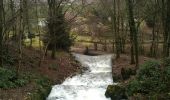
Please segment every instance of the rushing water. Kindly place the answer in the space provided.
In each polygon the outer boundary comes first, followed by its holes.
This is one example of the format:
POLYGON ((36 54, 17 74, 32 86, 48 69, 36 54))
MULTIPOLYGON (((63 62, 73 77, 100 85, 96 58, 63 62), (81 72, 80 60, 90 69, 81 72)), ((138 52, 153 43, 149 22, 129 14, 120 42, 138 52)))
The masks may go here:
POLYGON ((73 54, 76 58, 83 66, 88 68, 88 70, 82 74, 75 76, 71 78, 67 78, 61 85, 57 85, 53 86, 52 90, 47 99, 48 100, 110 100, 110 99, 105 97, 105 93, 106 89, 109 84, 113 84, 112 75, 112 71, 111 67, 112 63, 112 60, 111 60, 113 56, 111 55, 93 56, 89 56, 78 54, 73 54))

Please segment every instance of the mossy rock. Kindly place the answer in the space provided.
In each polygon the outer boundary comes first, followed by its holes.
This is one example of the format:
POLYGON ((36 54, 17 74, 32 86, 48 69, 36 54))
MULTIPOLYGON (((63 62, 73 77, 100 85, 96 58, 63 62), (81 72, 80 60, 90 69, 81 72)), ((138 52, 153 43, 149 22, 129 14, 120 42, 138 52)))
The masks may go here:
POLYGON ((109 85, 107 88, 106 93, 105 91, 105 95, 107 98, 111 98, 112 100, 116 100, 127 99, 127 97, 125 93, 125 88, 123 86, 115 85, 109 85))

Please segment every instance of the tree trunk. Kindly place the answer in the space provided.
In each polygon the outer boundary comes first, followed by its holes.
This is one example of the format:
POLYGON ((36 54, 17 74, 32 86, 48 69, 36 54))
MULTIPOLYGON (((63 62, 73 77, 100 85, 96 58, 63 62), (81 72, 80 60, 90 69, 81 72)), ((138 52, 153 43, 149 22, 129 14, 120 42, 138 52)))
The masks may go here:
MULTIPOLYGON (((36 31, 39 35, 39 42, 40 56, 39 63, 39 67, 41 67, 41 65, 43 58, 42 48, 41 43, 41 37, 40 39, 41 35, 40 28, 38 24, 39 22, 38 8, 38 0, 35 0, 36 8, 36 22, 37 26, 36 31)), ((45 53, 46 55, 46 52, 45 53)))
POLYGON ((58 19, 55 19, 56 11, 56 0, 50 0, 48 1, 49 9, 49 30, 51 37, 51 41, 53 45, 52 49, 51 58, 54 59, 55 59, 56 47, 56 36, 54 30, 55 26, 54 28, 54 22, 52 22, 58 19))
POLYGON ((161 4, 162 2, 162 12, 161 10, 162 14, 161 16, 162 18, 163 33, 164 41, 163 44, 163 56, 166 57, 166 49, 167 45, 166 41, 167 43, 167 38, 166 25, 166 4, 165 0, 162 0, 161 4))
POLYGON ((98 50, 98 46, 97 42, 94 42, 94 50, 97 51, 98 50))
MULTIPOLYGON (((133 8, 133 4, 132 0, 126 0, 127 7, 128 11, 129 22, 131 37, 131 46, 132 44, 131 49, 131 56, 134 56, 133 55, 133 50, 136 52, 134 53, 135 55, 134 59, 135 57, 136 69, 138 66, 138 38, 137 31, 134 19, 133 8)), ((133 60, 133 57, 130 58, 132 58, 131 60, 131 62, 133 62, 135 61, 132 61, 133 60)))
POLYGON ((150 50, 151 57, 156 57, 156 39, 155 28, 156 18, 156 14, 153 18, 154 23, 153 24, 152 37, 152 44, 150 48, 151 52, 150 50))
POLYGON ((20 23, 19 28, 19 35, 18 44, 19 58, 17 70, 17 77, 19 77, 20 67, 21 69, 22 63, 22 39, 24 30, 24 26, 23 13, 23 0, 20 0, 20 14, 19 25, 20 23))
MULTIPOLYGON (((17 19, 13 17, 15 16, 14 1, 12 0, 10 0, 10 9, 12 13, 12 18, 14 18, 13 20, 15 20, 17 19)), ((12 28, 13 34, 13 39, 16 40, 16 25, 17 24, 13 23, 14 24, 12 28)))
POLYGON ((166 42, 165 53, 165 57, 169 57, 170 41, 170 0, 167 0, 167 10, 166 15, 167 13, 166 18, 166 20, 165 33, 167 37, 165 41, 166 42))
POLYGON ((28 4, 28 0, 23 0, 23 4, 24 8, 23 7, 24 13, 23 11, 24 15, 22 16, 24 16, 26 23, 27 28, 28 36, 30 40, 30 45, 28 46, 32 47, 32 35, 30 31, 30 27, 29 16, 29 11, 28 4))
POLYGON ((0 0, 0 67, 4 66, 3 65, 3 48, 4 50, 3 45, 3 0, 0 0))
POLYGON ((119 42, 118 38, 119 40, 118 36, 117 23, 117 19, 116 14, 117 16, 116 11, 116 0, 114 0, 113 4, 114 2, 114 9, 113 22, 114 32, 115 40, 116 54, 116 59, 120 58, 120 53, 119 46, 119 42))

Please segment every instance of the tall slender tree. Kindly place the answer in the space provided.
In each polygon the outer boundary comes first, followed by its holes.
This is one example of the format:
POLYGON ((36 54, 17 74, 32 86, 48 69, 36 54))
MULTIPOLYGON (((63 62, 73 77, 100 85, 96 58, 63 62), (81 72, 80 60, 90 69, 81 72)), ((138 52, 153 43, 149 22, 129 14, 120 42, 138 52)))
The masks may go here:
POLYGON ((163 45, 163 56, 166 57, 167 55, 166 54, 167 40, 167 34, 166 29, 167 31, 166 26, 166 0, 161 0, 161 6, 162 4, 161 9, 162 7, 161 14, 162 19, 163 33, 164 40, 163 45))
MULTIPOLYGON (((135 57, 135 62, 137 68, 138 66, 138 62, 139 64, 138 59, 139 59, 138 56, 138 37, 136 25, 135 26, 134 14, 133 9, 134 11, 133 6, 133 2, 132 1, 134 0, 126 0, 126 4, 128 11, 128 17, 130 30, 131 44, 131 54, 132 52, 131 56, 131 60, 134 60, 135 57), (135 55, 133 55, 133 53, 135 50, 135 55)), ((134 61, 131 62, 134 63, 134 61)))
POLYGON ((0 66, 4 65, 3 64, 3 48, 4 50, 3 45, 3 0, 0 0, 0 66))
POLYGON ((50 37, 50 38, 49 42, 50 40, 52 44, 52 51, 51 58, 55 59, 56 45, 56 41, 55 43, 56 36, 54 30, 55 26, 54 28, 54 23, 56 19, 57 20, 56 18, 55 20, 56 9, 57 4, 56 6, 56 0, 48 0, 49 10, 49 17, 48 22, 49 20, 48 25, 50 37))
POLYGON ((32 33, 30 31, 30 27, 29 14, 29 3, 28 5, 29 1, 30 0, 23 0, 23 4, 24 8, 23 7, 24 13, 23 11, 24 15, 25 23, 27 27, 28 37, 30 40, 30 47, 32 47, 32 40, 33 42, 32 37, 32 33))
POLYGON ((23 0, 20 0, 20 11, 19 24, 19 30, 18 43, 18 49, 19 57, 17 71, 17 78, 19 75, 20 69, 22 65, 22 40, 24 29, 24 25, 23 12, 23 0))
MULTIPOLYGON (((15 18, 12 20, 16 20, 15 15, 15 9, 14 0, 10 0, 10 8, 12 16, 12 18, 15 18)), ((17 24, 13 23, 15 25, 12 26, 13 36, 16 41, 16 25, 17 24)))
POLYGON ((166 3, 167 5, 166 15, 165 28, 165 37, 166 35, 165 43, 166 47, 165 48, 165 57, 169 57, 170 56, 169 52, 170 48, 170 0, 165 1, 168 3, 166 3))
POLYGON ((115 38, 116 52, 116 58, 118 59, 120 56, 120 51, 121 53, 120 46, 120 38, 119 37, 120 33, 119 28, 120 22, 119 18, 120 19, 119 17, 120 11, 119 12, 120 8, 120 0, 118 0, 116 3, 116 0, 114 0, 113 4, 114 2, 113 8, 114 6, 114 18, 113 16, 114 20, 114 28, 115 32, 114 30, 115 38))

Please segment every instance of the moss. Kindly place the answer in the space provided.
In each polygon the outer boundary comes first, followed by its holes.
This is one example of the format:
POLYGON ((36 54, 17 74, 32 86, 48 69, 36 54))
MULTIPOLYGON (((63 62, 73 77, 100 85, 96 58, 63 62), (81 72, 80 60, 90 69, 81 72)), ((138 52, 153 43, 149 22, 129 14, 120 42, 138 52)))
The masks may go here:
POLYGON ((127 97, 125 93, 125 88, 123 86, 117 85, 109 85, 107 88, 106 93, 105 91, 105 95, 107 98, 111 98, 112 100, 116 100, 127 99, 127 97))

